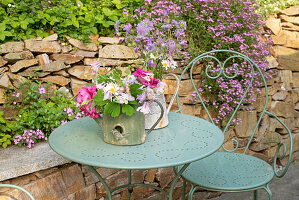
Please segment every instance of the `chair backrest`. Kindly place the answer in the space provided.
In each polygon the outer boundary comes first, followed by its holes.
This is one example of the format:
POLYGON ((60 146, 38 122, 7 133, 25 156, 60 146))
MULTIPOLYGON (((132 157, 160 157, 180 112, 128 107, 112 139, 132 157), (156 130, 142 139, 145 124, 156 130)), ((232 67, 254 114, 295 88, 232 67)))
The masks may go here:
MULTIPOLYGON (((262 71, 251 59, 244 55, 235 51, 227 50, 215 50, 213 51, 207 52, 200 55, 193 59, 183 71, 180 78, 180 82, 187 71, 189 71, 192 84, 196 93, 198 99, 199 99, 202 106, 205 110, 211 122, 219 126, 218 119, 222 118, 226 119, 224 124, 222 126, 224 135, 235 120, 236 114, 240 107, 247 103, 248 97, 253 98, 254 93, 262 87, 265 89, 265 100, 263 103, 263 108, 259 118, 258 119, 253 132, 244 151, 245 154, 251 142, 265 112, 268 100, 268 93, 266 81, 262 71), (212 85, 220 87, 220 90, 215 90, 211 92, 219 91, 220 93, 211 95, 215 98, 222 99, 223 105, 215 105, 221 107, 234 107, 229 109, 231 110, 229 117, 226 112, 222 112, 220 117, 218 118, 213 117, 208 107, 211 107, 201 93, 203 87, 197 88, 197 87, 193 78, 194 71, 197 66, 202 64, 204 70, 201 74, 201 82, 207 91, 208 86, 212 85), (225 100, 226 98, 231 102, 228 106, 225 100), (226 83, 223 86, 222 83, 226 83), (239 93, 237 95, 233 93, 239 93), (252 86, 257 86, 256 88, 252 86)), ((238 141, 234 139, 235 147, 233 150, 228 150, 222 146, 223 149, 227 151, 235 151, 238 147, 238 141)), ((178 102, 178 106, 180 112, 182 111, 180 106, 178 102)), ((177 97, 177 103, 179 100, 177 95, 177 97)))
MULTIPOLYGON (((222 117, 227 119, 221 128, 223 129, 223 134, 225 134, 236 116, 237 111, 246 104, 248 104, 248 98, 253 98, 256 93, 261 93, 261 89, 265 91, 264 98, 264 102, 260 102, 263 106, 253 130, 248 142, 243 152, 245 154, 249 147, 264 115, 267 114, 279 121, 279 122, 287 131, 290 137, 290 150, 287 164, 282 173, 278 174, 276 159, 277 161, 280 151, 282 155, 278 158, 281 160, 285 157, 287 150, 285 143, 280 143, 277 148, 274 158, 274 171, 277 177, 282 177, 286 172, 290 164, 291 160, 293 142, 292 141, 292 135, 288 127, 274 114, 266 111, 268 100, 268 92, 266 80, 262 70, 260 68, 255 62, 243 54, 235 51, 227 50, 213 50, 199 55, 188 64, 183 71, 180 77, 180 84, 186 72, 189 71, 192 85, 193 85, 196 95, 209 118, 212 123, 219 126, 219 124, 208 109, 211 106, 206 104, 210 101, 206 101, 202 96, 208 97, 201 94, 203 90, 199 91, 193 78, 194 70, 198 65, 203 65, 204 72, 202 70, 200 79, 203 80, 200 84, 204 84, 205 87, 208 83, 218 86, 222 90, 209 91, 212 92, 218 92, 216 96, 220 101, 224 101, 225 98, 229 100, 231 105, 224 105, 230 107, 230 116, 226 116, 223 112, 221 113, 222 117), (230 96, 237 97, 234 99, 230 96), (224 95, 229 93, 232 95, 224 95), (283 151, 280 150, 283 146, 283 151)), ((233 139, 232 140, 235 144, 235 148, 231 150, 226 149, 222 144, 222 148, 226 151, 233 152, 238 149, 239 144, 237 140, 233 139)), ((179 94, 177 94, 176 99, 178 108, 177 112, 182 112, 182 111, 179 101, 179 94)), ((208 93, 210 88, 206 87, 206 93, 208 93)), ((209 96, 215 97, 215 94, 207 95, 209 96)))

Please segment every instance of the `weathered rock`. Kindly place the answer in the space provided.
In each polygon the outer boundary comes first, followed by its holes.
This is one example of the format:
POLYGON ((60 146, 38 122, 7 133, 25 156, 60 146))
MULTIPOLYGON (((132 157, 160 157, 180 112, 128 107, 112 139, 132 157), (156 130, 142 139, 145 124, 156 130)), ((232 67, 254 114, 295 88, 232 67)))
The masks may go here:
POLYGON ((289 16, 295 15, 299 15, 299 5, 295 5, 293 6, 292 6, 286 9, 282 10, 281 10, 278 12, 289 16))
POLYGON ((122 59, 137 59, 138 57, 138 56, 134 51, 132 48, 122 45, 108 45, 103 48, 99 50, 99 58, 105 58, 122 59))
POLYGON ((161 188, 163 189, 167 187, 169 183, 171 183, 173 179, 175 176, 174 171, 169 168, 159 168, 156 174, 156 177, 159 183, 161 188))
POLYGON ((0 86, 3 87, 8 88, 6 87, 12 86, 11 82, 8 75, 8 72, 5 73, 1 75, 0 76, 0 86))
POLYGON ((145 177, 145 181, 150 182, 148 183, 152 183, 154 181, 157 170, 158 169, 149 169, 148 172, 145 177))
MULTIPOLYGON (((91 80, 94 76, 96 74, 94 74, 91 66, 78 65, 68 69, 68 73, 80 79, 91 80)), ((104 68, 100 67, 98 72, 101 74, 106 74, 111 71, 111 68, 104 68)))
POLYGON ((298 25, 299 25, 299 17, 290 17, 286 15, 281 15, 280 18, 285 21, 298 25))
POLYGON ((97 53, 97 52, 86 51, 79 49, 77 50, 73 50, 75 51, 70 52, 70 54, 75 55, 81 56, 83 57, 87 57, 94 58, 97 53))
POLYGON ((276 145, 281 142, 281 137, 279 133, 275 132, 272 132, 268 131, 264 133, 264 134, 257 142, 253 143, 250 145, 250 149, 254 151, 261 151, 269 148, 276 145))
POLYGON ((50 62, 50 60, 48 54, 41 54, 37 56, 36 55, 36 59, 38 59, 39 63, 39 65, 43 65, 51 63, 50 62))
POLYGON ((100 62, 100 66, 120 66, 126 64, 132 64, 139 63, 142 61, 140 60, 129 60, 125 61, 121 60, 105 59, 101 58, 85 58, 84 61, 84 65, 91 65, 91 64, 96 62, 100 62))
MULTIPOLYGON (((269 159, 273 160, 275 153, 277 149, 277 146, 275 146, 270 148, 269 148, 265 150, 265 154, 269 159)), ((289 155, 290 147, 290 140, 288 137, 287 139, 283 139, 281 142, 281 143, 285 143, 286 145, 286 150, 287 148, 286 155, 286 156, 289 155)), ((278 154, 278 157, 281 157, 283 152, 283 148, 284 150, 283 146, 281 149, 280 147, 280 150, 278 154)), ((295 151, 294 148, 293 151, 295 151)), ((297 133, 296 135, 298 135, 297 133)))
POLYGON ((299 51, 297 50, 281 46, 276 46, 275 45, 274 50, 277 55, 278 60, 279 64, 278 69, 285 69, 293 71, 299 71, 299 51))
POLYGON ((39 71, 41 70, 37 67, 31 67, 23 71, 18 73, 20 75, 26 77, 44 77, 50 74, 50 72, 45 72, 39 71))
POLYGON ((299 73, 294 72, 292 75, 292 81, 293 87, 299 87, 299 73))
POLYGON ((269 111, 275 114, 275 115, 287 118, 295 116, 294 115, 294 105, 290 103, 286 103, 281 101, 274 101, 271 103, 271 107, 269 111))
MULTIPOLYGON (((265 103, 266 97, 261 95, 257 95, 259 96, 257 97, 255 102, 253 103, 253 107, 255 108, 257 112, 261 112, 263 110, 265 103)), ((266 107, 266 109, 267 111, 270 107, 272 100, 271 96, 269 94, 268 99, 268 103, 266 107)))
POLYGON ((82 41, 72 38, 68 36, 66 36, 66 38, 71 45, 80 49, 90 51, 97 51, 98 49, 96 44, 95 43, 91 43, 87 45, 85 45, 82 41))
POLYGON ((39 41, 35 39, 29 39, 24 41, 25 43, 25 48, 28 49, 32 52, 47 53, 57 53, 61 52, 61 48, 58 42, 56 41, 39 41))
POLYGON ((55 61, 48 64, 43 65, 38 67, 41 71, 47 72, 51 72, 58 71, 62 69, 68 68, 70 66, 66 66, 63 61, 57 60, 59 61, 55 61))
POLYGON ((279 91, 279 92, 273 95, 272 98, 273 100, 277 101, 281 101, 285 100, 288 94, 288 92, 286 91, 279 91))
POLYGON ((282 30, 281 25, 281 20, 279 19, 273 18, 275 17, 271 17, 267 19, 266 22, 266 27, 268 27, 275 35, 279 35, 280 31, 282 30))
POLYGON ((24 49, 24 42, 20 41, 22 42, 8 42, 1 45, 0 46, 0 54, 3 53, 19 52, 23 51, 24 49))
POLYGON ((7 62, 7 61, 3 59, 4 58, 0 56, 0 67, 4 66, 7 62))
POLYGON ((92 200, 96 199, 96 190, 95 185, 91 185, 87 187, 86 187, 75 193, 70 195, 66 200, 92 200))
POLYGON ((0 88, 0 101, 1 105, 3 103, 5 103, 5 93, 4 95, 5 89, 4 88, 0 88))
POLYGON ((65 77, 69 77, 70 76, 66 71, 62 70, 55 72, 52 74, 61 76, 65 77))
POLYGON ((287 89, 285 90, 290 90, 292 89, 291 85, 292 81, 292 71, 290 70, 279 70, 278 72, 278 76, 280 79, 281 84, 282 82, 281 87, 287 89))
POLYGON ((24 52, 10 53, 6 54, 4 57, 4 59, 8 61, 10 63, 14 63, 20 60, 27 60, 32 59, 34 58, 33 54, 29 51, 22 51, 24 52))
POLYGON ((61 47, 62 51, 62 53, 68 53, 72 50, 72 46, 70 45, 65 45, 61 47))
POLYGON ((8 71, 9 68, 7 67, 1 67, 0 70, 0 75, 8 71))
POLYGON ((27 79, 17 74, 9 73, 7 73, 8 76, 12 82, 13 86, 17 88, 19 88, 19 85, 23 82, 27 80, 27 79))
POLYGON ((113 37, 114 38, 108 37, 101 37, 97 40, 101 43, 104 44, 119 44, 120 41, 124 39, 123 38, 119 38, 113 37))
POLYGON ((53 54, 49 57, 54 60, 59 60, 63 61, 67 64, 71 64, 76 63, 82 60, 83 58, 82 56, 67 54, 53 54))
POLYGON ((65 93, 68 98, 72 98, 72 94, 70 93, 69 89, 68 89, 65 87, 61 87, 57 90, 62 92, 65 93))
POLYGON ((257 112, 255 111, 250 112, 246 111, 239 111, 237 114, 238 117, 241 118, 242 121, 243 122, 235 127, 237 137, 248 137, 252 135, 253 133, 254 128, 257 123, 257 112))
POLYGON ((84 188, 85 186, 83 175, 78 164, 76 164, 66 168, 61 171, 63 180, 67 188, 67 191, 68 195, 69 195, 78 191, 84 188))
POLYGON ((58 39, 58 35, 57 34, 53 34, 49 36, 44 38, 43 41, 56 41, 58 39))
POLYGON ((24 68, 27 68, 34 65, 38 64, 38 60, 36 59, 32 59, 30 60, 21 60, 17 62, 13 65, 10 68, 10 70, 14 73, 18 72, 19 71, 24 68))
POLYGON ((99 35, 97 34, 92 34, 88 37, 91 39, 92 43, 97 43, 98 39, 99 39, 99 35))
POLYGON ((266 57, 267 62, 268 60, 269 66, 270 69, 277 68, 277 67, 279 64, 276 59, 272 56, 267 56, 269 57, 266 57))
POLYGON ((298 33, 299 30, 299 26, 298 25, 294 25, 294 24, 288 22, 284 22, 283 24, 282 22, 282 26, 284 30, 297 31, 298 33))
POLYGON ((58 85, 63 86, 67 85, 70 81, 70 79, 60 76, 48 76, 46 77, 38 79, 41 80, 45 82, 51 82, 58 85))
POLYGON ((299 48, 299 33, 293 31, 289 31, 283 30, 276 40, 274 40, 274 44, 282 44, 287 47, 294 48, 299 48))
POLYGON ((71 86, 73 95, 76 96, 78 94, 78 90, 85 85, 86 85, 87 82, 82 81, 78 79, 72 78, 71 79, 71 86))

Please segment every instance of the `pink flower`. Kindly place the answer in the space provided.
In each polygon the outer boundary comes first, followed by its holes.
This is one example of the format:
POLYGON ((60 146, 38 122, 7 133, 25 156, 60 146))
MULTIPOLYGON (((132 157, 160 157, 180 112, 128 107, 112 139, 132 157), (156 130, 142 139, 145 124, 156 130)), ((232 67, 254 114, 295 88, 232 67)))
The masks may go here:
POLYGON ((136 76, 137 76, 137 77, 141 83, 145 85, 146 86, 150 86, 151 88, 155 88, 157 85, 159 81, 155 78, 151 72, 145 71, 139 68, 132 74, 136 76))
POLYGON ((136 110, 141 112, 145 114, 146 114, 150 113, 150 106, 148 102, 144 102, 144 104, 136 109, 136 110))
POLYGON ((46 93, 46 92, 45 88, 41 87, 42 88, 38 88, 40 94, 42 94, 46 93))
MULTIPOLYGON (((82 87, 79 91, 79 93, 77 99, 77 103, 80 105, 85 102, 93 99, 93 98, 97 93, 96 89, 98 89, 94 86, 91 86, 87 87, 82 87)), ((95 107, 91 108, 92 101, 91 101, 87 104, 83 104, 85 105, 80 106, 80 110, 83 111, 84 115, 86 116, 90 116, 91 118, 95 118, 99 117, 100 113, 97 113, 95 107)))

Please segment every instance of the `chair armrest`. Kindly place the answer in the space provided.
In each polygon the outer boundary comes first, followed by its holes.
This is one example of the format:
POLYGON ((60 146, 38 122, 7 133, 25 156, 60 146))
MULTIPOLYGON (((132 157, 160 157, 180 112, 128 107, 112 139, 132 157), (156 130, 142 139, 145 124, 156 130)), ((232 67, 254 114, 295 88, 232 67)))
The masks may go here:
POLYGON ((273 167, 275 175, 279 178, 283 177, 286 173, 289 167, 291 160, 291 159, 293 148, 292 134, 289 128, 274 114, 270 112, 266 111, 264 112, 267 114, 275 118, 287 131, 289 135, 290 139, 290 151, 287 164, 284 169, 282 173, 280 174, 278 174, 277 169, 277 159, 279 152, 282 146, 283 148, 283 152, 281 156, 280 158, 279 156, 279 160, 282 160, 285 156, 287 151, 286 144, 284 143, 280 143, 277 148, 275 153, 273 167))
POLYGON ((28 191, 21 187, 15 185, 9 184, 0 184, 0 187, 4 187, 13 188, 20 190, 25 193, 28 197, 30 197, 31 200, 36 200, 34 198, 28 191))

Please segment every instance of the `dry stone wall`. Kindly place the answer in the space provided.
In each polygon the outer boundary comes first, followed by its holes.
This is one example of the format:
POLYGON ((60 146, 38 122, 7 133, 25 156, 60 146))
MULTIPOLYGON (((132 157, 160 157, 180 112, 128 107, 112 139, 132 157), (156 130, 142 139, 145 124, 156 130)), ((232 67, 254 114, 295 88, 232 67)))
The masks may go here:
MULTIPOLYGON (((12 86, 17 87, 20 80, 30 76, 37 77, 40 81, 52 81, 56 88, 66 91, 71 95, 76 95, 79 88, 91 80, 90 74, 91 70, 90 64, 100 59, 103 66, 99 72, 105 74, 115 67, 125 70, 127 65, 139 62, 138 56, 131 48, 121 45, 119 39, 95 36, 91 37, 92 43, 86 45, 75 39, 66 36, 67 42, 59 42, 55 34, 43 39, 39 38, 16 42, 10 42, 0 45, 0 103, 4 103, 2 98, 5 87, 12 86)), ((280 12, 276 15, 268 18, 265 28, 271 31, 274 45, 271 51, 273 56, 269 57, 270 68, 273 72, 273 78, 267 80, 269 96, 267 110, 277 115, 291 129, 294 143, 294 150, 292 160, 299 160, 299 6, 294 6, 280 12)), ((68 164, 5 181, 23 186, 34 194, 37 200, 55 199, 64 200, 82 199, 89 200, 106 196, 104 188, 87 167, 76 164, 68 164), (47 189, 52 190, 49 198, 47 189)), ((280 141, 288 144, 289 138, 282 126, 271 117, 265 115, 255 136, 254 141, 250 146, 248 153, 271 163, 274 157, 275 151, 280 141)), ((234 137, 239 141, 240 148, 236 152, 241 152, 245 147, 253 129, 252 124, 256 123, 262 109, 262 103, 265 99, 265 92, 257 96, 254 112, 240 112, 238 117, 242 118, 243 123, 227 133, 224 146, 231 150, 235 146, 230 139, 234 137)), ((162 169, 138 170, 133 173, 134 181, 147 183, 167 189, 174 174, 170 168, 162 169)), ((194 106, 190 100, 193 89, 189 76, 187 73, 183 78, 179 91, 183 112, 192 115, 206 117, 202 109, 194 106)), ((98 169, 110 186, 114 187, 127 181, 126 170, 98 169)), ((160 193, 149 188, 136 187, 134 191, 133 199, 163 199, 160 193)), ((176 86, 175 80, 171 79, 165 80, 168 85, 166 89, 166 101, 169 102, 176 86)), ((125 199, 127 194, 126 190, 121 190, 113 194, 114 199, 125 199)), ((220 193, 198 192, 196 197, 205 199, 220 193)), ((6 194, 17 196, 21 193, 10 189, 4 189, 6 194)), ((181 190, 182 182, 178 182, 175 194, 177 199, 181 190)), ((183 70, 183 65, 173 71, 179 76, 183 70)), ((201 70, 197 69, 194 73, 195 78, 200 76, 201 70)), ((9 118, 10 111, 6 111, 5 115, 9 118)), ((284 165, 287 159, 283 159, 280 164, 284 165)), ((194 84, 198 85, 200 81, 196 80, 194 84)), ((175 103, 172 110, 176 109, 175 103)))

